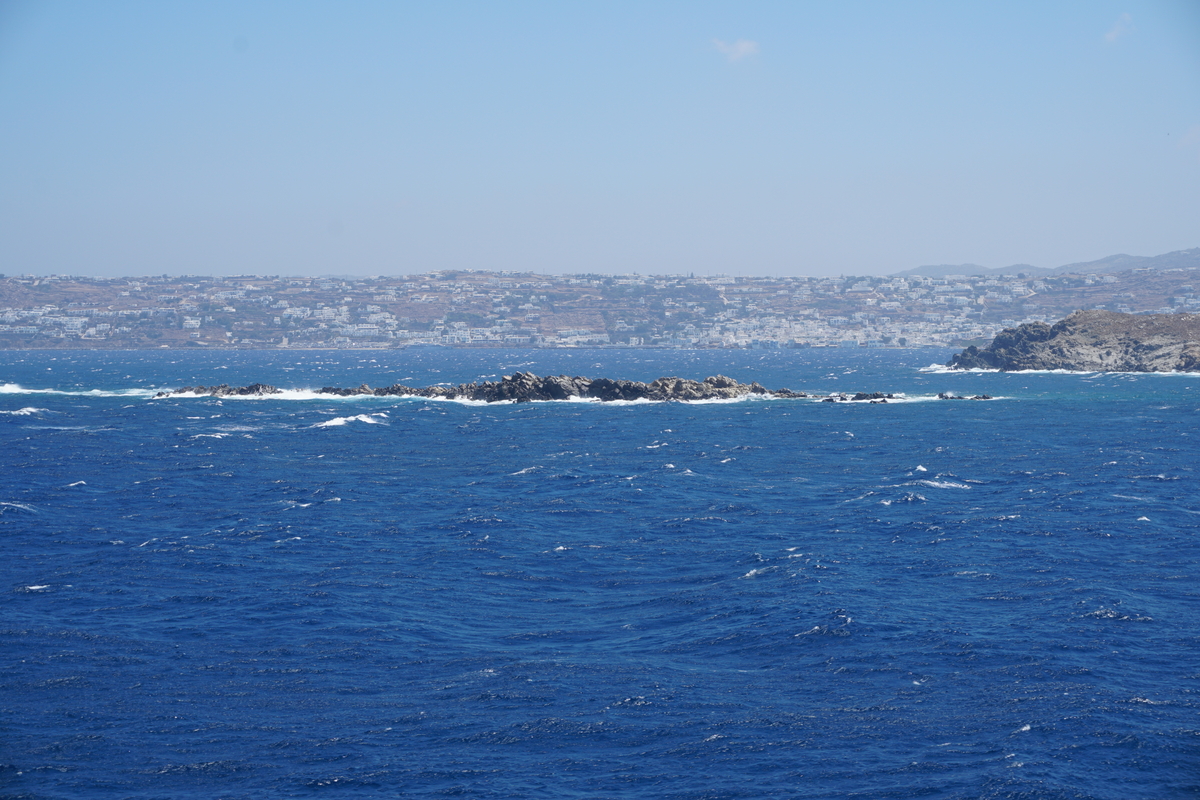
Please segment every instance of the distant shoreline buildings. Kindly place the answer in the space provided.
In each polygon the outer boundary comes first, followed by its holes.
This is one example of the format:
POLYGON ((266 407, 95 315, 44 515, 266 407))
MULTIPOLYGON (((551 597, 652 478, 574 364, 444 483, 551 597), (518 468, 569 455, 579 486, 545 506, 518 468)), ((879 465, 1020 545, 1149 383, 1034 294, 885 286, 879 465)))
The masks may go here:
POLYGON ((446 271, 394 277, 346 278, 258 276, 206 277, 193 275, 128 278, 0 276, 0 349, 193 347, 236 348, 393 348, 417 346, 488 347, 648 347, 671 348, 893 347, 955 346, 989 340, 1001 329, 1032 321, 1052 322, 1076 310, 1101 308, 1129 313, 1200 312, 1200 271, 1191 266, 1165 269, 1137 268, 1107 273, 945 275, 937 277, 916 274, 832 278, 665 275, 544 275, 512 272, 446 271))

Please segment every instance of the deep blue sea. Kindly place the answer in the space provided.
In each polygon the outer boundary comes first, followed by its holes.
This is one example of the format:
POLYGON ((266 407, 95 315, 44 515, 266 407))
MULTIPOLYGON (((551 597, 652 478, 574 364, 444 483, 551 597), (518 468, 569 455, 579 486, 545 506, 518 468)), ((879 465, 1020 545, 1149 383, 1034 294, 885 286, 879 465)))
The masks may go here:
POLYGON ((950 351, 784 350, 780 351, 456 350, 432 348, 401 351, 149 352, 0 352, 0 795, 7 798, 1106 798, 1197 798, 1200 788, 1200 375, 941 373, 924 369, 950 351), (515 371, 640 379, 721 375, 796 390, 905 392, 908 401, 881 405, 762 399, 702 404, 557 402, 498 405, 415 399, 313 397, 306 388, 492 380, 515 371), (151 398, 158 388, 262 381, 296 392, 266 399, 151 398), (995 395, 994 401, 936 401, 939 392, 995 395))

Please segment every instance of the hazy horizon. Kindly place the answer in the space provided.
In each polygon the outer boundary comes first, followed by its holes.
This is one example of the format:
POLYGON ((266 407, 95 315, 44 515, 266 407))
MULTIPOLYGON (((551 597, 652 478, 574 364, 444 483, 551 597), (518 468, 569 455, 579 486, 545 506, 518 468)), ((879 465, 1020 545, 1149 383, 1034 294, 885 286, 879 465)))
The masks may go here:
POLYGON ((12 2, 0 7, 0 273, 48 275, 392 275, 456 269, 571 274, 879 275, 936 264, 1056 267, 1121 254, 1153 256, 1200 245, 1200 7, 1188 2, 1103 2, 961 6, 953 3, 814 5, 784 3, 384 4, 200 4, 12 2))

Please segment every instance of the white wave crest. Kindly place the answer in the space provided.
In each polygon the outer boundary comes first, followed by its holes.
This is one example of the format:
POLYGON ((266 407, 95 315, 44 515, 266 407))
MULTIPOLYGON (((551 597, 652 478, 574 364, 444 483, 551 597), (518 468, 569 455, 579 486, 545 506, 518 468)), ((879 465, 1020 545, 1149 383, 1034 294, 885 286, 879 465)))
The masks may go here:
POLYGON ((97 397, 152 398, 157 392, 153 389, 143 389, 135 388, 116 390, 104 390, 98 389, 69 391, 54 389, 30 389, 14 383, 0 384, 0 394, 20 395, 24 394, 70 396, 97 397))
POLYGON ((944 480, 919 480, 907 485, 923 485, 932 488, 946 489, 950 488, 959 489, 970 489, 971 487, 967 484, 944 480))
POLYGON ((965 369, 955 368, 942 364, 931 364, 927 366, 920 368, 919 372, 930 374, 951 374, 974 373, 997 373, 1002 371, 997 368, 979 368, 965 369))
MULTIPOLYGON (((1096 370, 1042 369, 1029 369, 1027 370, 1010 370, 1008 374, 1023 375, 1050 374, 1055 375, 1077 375, 1084 376, 1103 375, 1126 376, 1171 376, 1200 377, 1200 372, 1187 372, 1183 371, 1159 372, 1112 371, 1096 370)), ((919 369, 922 373, 937 374, 997 373, 1005 371, 995 368, 980 368, 964 369, 954 368, 944 365, 933 364, 919 369)))
POLYGON ((34 407, 24 407, 24 408, 13 410, 0 410, 0 414, 4 415, 19 416, 27 416, 39 413, 44 413, 49 411, 49 409, 38 408, 34 407))
POLYGON ((386 424, 387 414, 384 412, 374 414, 362 414, 346 417, 338 417, 315 424, 311 427, 317 428, 340 427, 356 421, 371 424, 386 424))

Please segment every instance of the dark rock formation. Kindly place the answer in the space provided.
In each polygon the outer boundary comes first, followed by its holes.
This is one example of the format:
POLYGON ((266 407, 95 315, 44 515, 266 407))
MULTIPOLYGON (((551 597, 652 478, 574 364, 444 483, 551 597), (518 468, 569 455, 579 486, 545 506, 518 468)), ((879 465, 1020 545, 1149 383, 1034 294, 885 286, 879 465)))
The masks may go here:
POLYGON ((821 399, 821 402, 853 402, 866 401, 872 404, 886 403, 890 400, 895 399, 895 395, 890 393, 874 392, 858 392, 851 396, 844 393, 837 393, 821 399))
MULTIPOLYGON (((684 401, 738 398, 749 395, 760 395, 778 398, 805 398, 806 394, 785 389, 769 390, 757 383, 743 384, 724 376, 713 376, 701 381, 671 377, 660 378, 650 383, 604 378, 590 379, 581 377, 555 376, 540 377, 533 374, 518 372, 497 382, 472 383, 455 386, 412 387, 400 384, 373 389, 365 384, 357 388, 323 387, 316 393, 338 396, 370 395, 375 396, 409 396, 452 399, 466 399, 490 402, 507 401, 521 402, 547 400, 562 400, 575 397, 605 401, 626 400, 684 401)), ((177 391, 158 393, 158 397, 186 394, 204 394, 218 397, 277 394, 280 390, 270 385, 255 384, 245 387, 214 386, 186 387, 177 391)))
POLYGON ((1079 311, 1051 326, 1039 322, 1023 324, 1014 329, 1005 329, 985 348, 969 347, 952 358, 948 366, 960 369, 1049 370, 1144 372, 1200 371, 1200 315, 1184 314, 1135 315, 1104 311, 1079 311))
POLYGON ((321 394, 327 394, 346 397, 348 396, 369 395, 376 395, 378 390, 374 390, 366 384, 362 384, 359 388, 354 388, 324 387, 316 391, 321 394))
POLYGON ((279 389, 271 385, 258 383, 242 387, 234 387, 224 384, 208 387, 204 386, 186 387, 182 389, 169 392, 159 392, 156 397, 173 395, 190 394, 205 395, 217 397, 234 396, 259 396, 281 393, 279 389))

